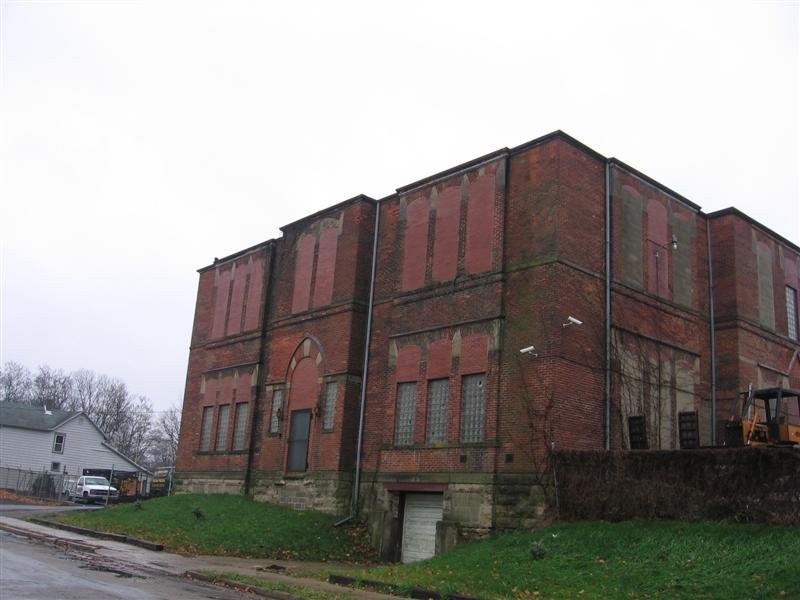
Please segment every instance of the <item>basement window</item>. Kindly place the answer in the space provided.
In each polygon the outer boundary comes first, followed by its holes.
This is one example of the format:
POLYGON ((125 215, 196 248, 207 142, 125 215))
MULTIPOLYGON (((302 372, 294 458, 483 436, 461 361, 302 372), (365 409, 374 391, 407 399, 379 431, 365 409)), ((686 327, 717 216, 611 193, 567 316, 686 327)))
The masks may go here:
POLYGON ((61 466, 61 462, 51 462, 51 466, 50 470, 54 472, 56 472, 60 471, 61 466))
POLYGON ((53 449, 53 453, 63 454, 64 450, 65 442, 65 434, 61 433, 55 433, 54 438, 53 449))
POLYGON ((631 450, 642 449, 648 449, 646 422, 644 416, 638 415, 640 416, 630 416, 628 419, 628 427, 630 446, 631 450))
POLYGON ((697 411, 679 412, 679 440, 681 449, 692 449, 699 448, 699 421, 697 411))

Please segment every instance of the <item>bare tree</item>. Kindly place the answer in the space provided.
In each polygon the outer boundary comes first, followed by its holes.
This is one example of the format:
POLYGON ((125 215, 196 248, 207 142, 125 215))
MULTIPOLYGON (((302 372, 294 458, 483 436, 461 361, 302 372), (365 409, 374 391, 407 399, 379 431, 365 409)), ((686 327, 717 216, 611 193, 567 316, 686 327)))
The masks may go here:
POLYGON ((100 375, 97 380, 97 403, 94 409, 90 409, 89 413, 97 425, 111 438, 116 439, 118 433, 123 427, 132 408, 132 399, 125 383, 118 379, 100 375))
POLYGON ((133 396, 122 380, 83 369, 67 374, 59 369, 54 369, 46 365, 40 366, 35 376, 31 375, 27 367, 8 361, 0 372, 0 400, 18 402, 50 408, 84 412, 106 435, 110 444, 139 464, 144 461, 154 440, 153 431, 153 411, 149 400, 143 396, 133 396))
POLYGON ((175 406, 163 412, 156 422, 153 432, 153 438, 150 450, 150 455, 151 461, 154 466, 174 466, 180 429, 181 411, 175 406))
POLYGON ((73 382, 71 405, 71 410, 80 410, 92 416, 97 415, 102 412, 103 398, 100 383, 100 378, 95 372, 86 369, 82 369, 73 372, 71 375, 73 382))
POLYGON ((24 366, 8 360, 0 369, 0 401, 14 402, 29 404, 33 401, 31 395, 33 387, 33 380, 30 371, 24 366))
POLYGON ((37 374, 33 379, 32 400, 33 404, 53 409, 68 408, 72 395, 72 381, 69 375, 60 370, 53 369, 47 365, 39 366, 37 374))
POLYGON ((151 432, 152 420, 152 407, 148 399, 142 395, 135 397, 128 397, 120 415, 124 414, 125 418, 116 422, 116 427, 113 433, 109 434, 112 443, 118 450, 138 463, 144 462, 152 440, 151 432))

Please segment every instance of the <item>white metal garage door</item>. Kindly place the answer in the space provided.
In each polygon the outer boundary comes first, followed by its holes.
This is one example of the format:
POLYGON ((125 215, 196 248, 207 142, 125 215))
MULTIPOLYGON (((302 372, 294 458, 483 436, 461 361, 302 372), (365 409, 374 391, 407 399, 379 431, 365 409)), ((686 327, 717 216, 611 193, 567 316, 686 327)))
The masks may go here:
POLYGON ((416 493, 414 494, 406 494, 405 498, 403 532, 402 537, 402 554, 401 559, 403 563, 413 562, 433 557, 435 553, 435 545, 436 523, 442 520, 443 514, 443 496, 439 493, 416 493))

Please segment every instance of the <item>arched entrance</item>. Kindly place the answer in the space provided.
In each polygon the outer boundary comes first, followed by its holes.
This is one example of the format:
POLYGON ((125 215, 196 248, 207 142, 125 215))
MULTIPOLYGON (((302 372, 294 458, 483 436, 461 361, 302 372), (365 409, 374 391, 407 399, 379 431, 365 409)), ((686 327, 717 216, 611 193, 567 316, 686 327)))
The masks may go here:
POLYGON ((320 379, 321 353, 317 344, 307 337, 300 345, 291 360, 288 373, 289 391, 287 409, 289 431, 286 450, 286 471, 296 473, 308 471, 314 440, 312 424, 320 392, 320 379))

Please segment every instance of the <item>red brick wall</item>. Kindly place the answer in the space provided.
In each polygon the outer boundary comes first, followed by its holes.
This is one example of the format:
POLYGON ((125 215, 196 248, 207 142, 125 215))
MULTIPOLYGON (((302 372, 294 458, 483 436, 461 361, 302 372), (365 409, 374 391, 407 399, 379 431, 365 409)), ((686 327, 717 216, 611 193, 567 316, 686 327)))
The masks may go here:
POLYGON ((294 283, 293 287, 292 308, 293 313, 304 311, 308 309, 313 271, 315 244, 316 246, 316 238, 311 235, 302 235, 298 240, 295 259, 294 283))
POLYGON ((493 241, 492 230, 495 224, 494 198, 498 185, 504 185, 495 172, 488 172, 477 178, 470 184, 467 205, 465 262, 467 274, 477 274, 488 271, 492 268, 493 254, 497 249, 493 247, 493 241))
MULTIPOLYGON (((364 436, 364 470, 382 474, 527 472, 544 469, 551 449, 601 449, 604 441, 604 316, 604 226, 605 160, 564 136, 557 135, 512 151, 505 151, 405 189, 382 201, 364 436), (485 373, 485 440, 472 444, 460 443, 461 382, 468 373, 485 373), (426 444, 427 394, 430 380, 449 379, 448 433, 444 444, 426 444), (412 447, 394 446, 397 383, 417 382, 417 409, 412 447), (534 345, 539 356, 520 355, 519 348, 534 345), (562 327, 570 315, 584 323, 562 327)), ((203 375, 222 368, 249 369, 263 357, 263 384, 258 401, 261 422, 253 441, 255 470, 283 473, 291 408, 321 406, 327 383, 336 382, 337 398, 334 431, 323 431, 320 413, 313 416, 309 460, 311 471, 347 471, 354 466, 375 204, 361 196, 284 227, 282 238, 201 271, 187 382, 178 470, 242 470, 243 455, 197 454, 202 407, 227 402, 199 393, 203 375), (273 389, 285 390, 281 434, 268 433, 273 389)), ((707 410, 711 393, 706 216, 674 194, 614 161, 612 168, 613 327, 617 334, 665 349, 672 368, 695 371, 689 392, 697 410, 707 410)), ((797 345, 787 339, 784 285, 797 285, 800 257, 792 247, 734 214, 713 219, 720 415, 729 410, 737 392, 748 379, 764 379, 764 365, 785 373, 791 384, 800 385, 797 345), (759 323, 757 244, 772 251, 774 332, 759 323)), ((612 392, 612 445, 619 448, 624 438, 617 382, 612 392)), ((237 399, 258 400, 237 387, 237 399)))
POLYGON ((505 159, 501 157, 426 184, 382 202, 376 285, 376 300, 372 335, 364 448, 365 470, 398 473, 427 472, 431 473, 491 471, 495 460, 498 372, 497 361, 498 319, 502 312, 502 284, 498 275, 502 268, 505 159), (462 375, 486 372, 484 398, 486 413, 485 442, 466 446, 460 443, 460 416, 462 375), (417 383, 417 408, 412 448, 394 447, 395 407, 398 382, 413 381, 417 383), (444 444, 426 445, 428 381, 448 378, 447 440, 444 444), (407 227, 413 218, 432 224, 418 229, 407 227), (423 206, 427 217, 414 215, 423 206))
POLYGON ((331 303, 335 274, 337 245, 339 231, 335 228, 330 226, 322 229, 319 242, 319 257, 317 262, 315 288, 314 295, 314 307, 320 307, 331 303))
POLYGON ((434 281, 441 282, 454 279, 457 267, 460 221, 461 190, 456 186, 451 186, 442 190, 438 198, 435 223, 433 253, 432 277, 434 281))
MULTIPOLYGON (((272 266, 269 258, 270 244, 266 243, 235 257, 200 270, 197 300, 182 414, 182 422, 176 466, 180 471, 240 471, 246 467, 246 452, 232 450, 235 403, 248 402, 250 419, 255 409, 253 372, 260 358, 260 332, 267 293, 265 284, 272 266), (205 406, 214 407, 214 420, 211 453, 199 453, 202 411, 205 406), (213 446, 216 440, 218 407, 225 404, 231 405, 227 448, 219 451, 213 446), (239 280, 241 292, 230 294, 231 282, 230 272, 233 271, 233 288, 239 280), (235 388, 232 381, 238 373, 235 388), (236 389, 235 401, 232 390, 236 389)), ((246 438, 249 447, 249 423, 246 438)))
POLYGON ((721 421, 740 410, 741 395, 751 383, 756 388, 777 385, 800 386, 799 344, 788 337, 786 311, 785 286, 796 284, 800 253, 734 211, 710 219, 713 245, 718 372, 717 376, 719 413, 721 421), (772 283, 771 288, 774 329, 761 321, 760 312, 758 250, 771 254, 772 283))

